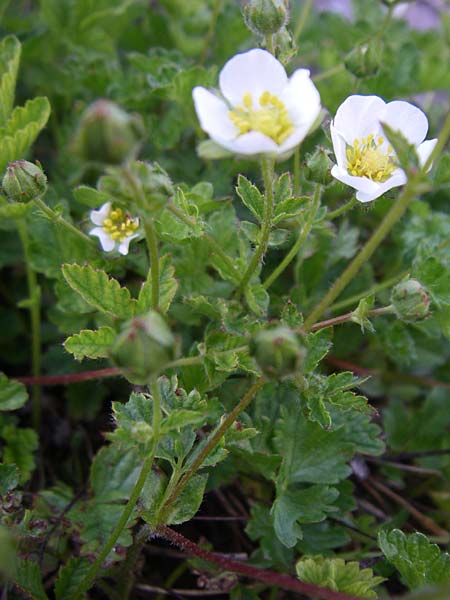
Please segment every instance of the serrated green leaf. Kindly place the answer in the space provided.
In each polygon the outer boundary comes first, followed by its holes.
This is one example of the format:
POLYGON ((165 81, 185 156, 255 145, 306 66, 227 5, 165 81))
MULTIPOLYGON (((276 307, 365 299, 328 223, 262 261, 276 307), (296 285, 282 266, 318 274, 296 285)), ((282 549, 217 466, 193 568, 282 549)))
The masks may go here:
POLYGON ((73 190, 73 196, 79 203, 94 209, 99 207, 105 203, 109 200, 109 196, 89 186, 82 185, 73 190))
POLYGON ((169 514, 167 517, 167 524, 179 524, 190 520, 197 512, 202 502, 208 476, 207 474, 195 474, 189 481, 172 506, 169 514))
POLYGON ((32 600, 49 600, 44 589, 41 578, 40 569, 38 563, 31 560, 18 560, 17 569, 14 579, 14 584, 32 600))
POLYGON ((308 349, 307 355, 304 368, 305 372, 309 373, 313 371, 327 354, 332 345, 332 328, 324 328, 315 333, 309 334, 306 340, 308 349))
POLYGON ((134 310, 134 304, 127 288, 122 288, 117 280, 109 277, 104 271, 94 269, 89 266, 82 266, 75 264, 65 264, 62 268, 63 274, 68 284, 90 305, 102 312, 124 319, 130 318, 133 314, 134 310))
POLYGON ((72 596, 87 573, 91 565, 90 561, 85 558, 72 557, 59 569, 54 590, 56 600, 66 600, 72 596))
POLYGON ((450 555, 441 551, 437 545, 430 542, 426 536, 420 533, 415 533, 407 535, 395 528, 389 532, 379 531, 378 538, 380 547, 387 560, 397 568, 410 589, 415 589, 425 585, 450 583, 450 555))
POLYGON ((359 324, 363 333, 365 329, 372 333, 375 331, 374 327, 369 319, 369 313, 372 309, 374 305, 375 297, 373 294, 360 300, 357 307, 351 314, 350 318, 352 322, 359 324))
POLYGON ((308 196, 303 196, 301 197, 294 197, 288 198, 276 205, 274 213, 273 224, 275 225, 284 220, 297 217, 303 212, 307 203, 310 199, 308 196))
POLYGON ((22 407, 28 401, 28 394, 24 385, 20 382, 8 379, 3 373, 0 373, 0 411, 7 411, 16 410, 22 407))
POLYGON ((0 463, 0 495, 4 495, 9 491, 14 489, 18 485, 19 481, 19 473, 16 465, 12 464, 6 464, 0 463))
POLYGON ((65 350, 74 355, 76 360, 81 360, 85 358, 90 358, 94 359, 108 356, 109 351, 117 335, 115 331, 110 327, 105 326, 95 330, 83 330, 78 333, 71 336, 65 340, 64 345, 65 350))
POLYGON ((0 44, 0 127, 4 126, 9 117, 13 107, 17 75, 20 61, 21 49, 20 43, 15 36, 6 36, 0 44))
POLYGON ((242 175, 239 175, 238 180, 238 184, 236 188, 236 192, 244 204, 252 213, 259 222, 262 222, 264 218, 264 197, 255 185, 254 185, 242 175))
POLYGON ((409 172, 411 168, 419 168, 419 162, 415 146, 408 141, 401 131, 396 130, 387 124, 382 122, 383 131, 394 149, 399 162, 402 168, 407 172, 409 172))
POLYGON ((342 559, 338 558, 329 558, 321 556, 316 556, 310 557, 306 556, 296 563, 296 569, 298 577, 302 581, 361 598, 365 598, 371 600, 375 600, 378 596, 374 588, 384 581, 384 577, 374 576, 372 569, 360 569, 359 562, 346 562, 342 559))
POLYGON ((254 284, 252 285, 248 285, 245 290, 245 297, 249 307, 256 314, 261 316, 267 313, 268 308, 270 300, 269 294, 264 287, 260 284, 254 284))
MULTIPOLYGON (((160 267, 159 279, 160 285, 159 292, 159 308, 163 314, 167 313, 178 288, 178 283, 174 276, 175 269, 171 261, 170 257, 166 255, 160 259, 160 267)), ((144 314, 152 308, 152 291, 151 268, 147 278, 142 286, 137 300, 136 309, 136 314, 144 314)))
POLYGON ((35 431, 31 429, 18 428, 11 424, 3 427, 0 432, 6 444, 3 450, 3 462, 9 464, 15 464, 19 470, 20 474, 20 483, 23 484, 30 478, 31 474, 35 467, 34 453, 38 446, 38 437, 35 431))
POLYGON ((132 448, 125 449, 116 444, 112 444, 101 448, 96 455, 90 469, 90 480, 93 493, 97 501, 102 502, 108 502, 125 499, 129 497, 138 478, 141 468, 141 461, 137 452, 132 448))
POLYGON ((50 113, 50 105, 48 99, 44 97, 40 97, 29 101, 22 107, 16 107, 13 111, 5 126, 0 131, 0 137, 2 144, 2 151, 0 159, 0 171, 4 170, 8 163, 24 156, 36 139, 41 130, 46 126, 50 113))

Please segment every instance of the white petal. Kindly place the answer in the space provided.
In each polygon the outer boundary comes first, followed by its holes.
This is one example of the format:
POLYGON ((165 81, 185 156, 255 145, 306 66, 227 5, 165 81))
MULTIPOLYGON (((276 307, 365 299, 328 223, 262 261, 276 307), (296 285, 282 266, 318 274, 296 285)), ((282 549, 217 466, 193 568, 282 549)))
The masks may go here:
POLYGON ((360 177, 349 175, 347 171, 341 168, 337 164, 331 168, 331 175, 343 183, 350 186, 359 191, 366 193, 375 193, 378 189, 381 184, 373 181, 365 177, 360 177))
POLYGON ((346 143, 344 139, 340 133, 336 129, 332 122, 330 125, 330 130, 333 146, 333 148, 337 163, 340 168, 345 170, 347 165, 346 147, 346 143))
MULTIPOLYGON (((435 139, 427 140, 420 144, 416 149, 418 156, 420 165, 423 167, 427 161, 433 150, 438 140, 436 137, 435 139)), ((431 169, 432 164, 429 168, 431 169)))
POLYGON ((270 53, 261 49, 253 49, 247 52, 237 54, 227 62, 221 71, 219 78, 220 89, 227 100, 234 106, 242 104, 243 95, 247 92, 251 93, 254 101, 258 99, 265 90, 279 97, 288 81, 284 66, 270 53))
POLYGON ((336 113, 333 124, 348 144, 353 144, 355 138, 362 138, 372 133, 376 136, 380 130, 379 117, 382 114, 385 107, 385 103, 379 96, 372 96, 352 95, 341 104, 336 113))
POLYGON ((407 180, 406 176, 402 170, 398 169, 396 173, 383 183, 379 184, 378 188, 375 192, 371 193, 367 193, 360 191, 356 194, 356 198, 361 202, 368 202, 373 200, 379 197, 392 188, 400 186, 405 184, 407 180))
POLYGON ((268 154, 272 156, 276 156, 281 153, 280 147, 269 137, 257 131, 252 131, 238 137, 233 140, 229 140, 213 138, 218 144, 236 154, 251 156, 256 156, 262 154, 268 154))
POLYGON ((198 86, 193 89, 193 99, 197 115, 200 122, 201 128, 213 138, 218 137, 228 139, 233 139, 238 133, 236 128, 228 116, 229 109, 225 102, 203 87, 198 86))
POLYGON ((131 241, 137 237, 138 237, 138 234, 134 234, 130 236, 128 236, 119 244, 118 248, 118 252, 123 255, 127 255, 129 251, 129 245, 131 241))
POLYGON ((304 124, 296 128, 292 134, 279 146, 279 153, 284 153, 298 145, 307 135, 313 124, 315 120, 315 118, 312 122, 304 124))
POLYGON ((94 225, 100 226, 103 225, 104 220, 108 217, 111 207, 111 202, 107 202, 98 210, 92 210, 90 213, 90 219, 94 225))
POLYGON ((115 242, 101 227, 97 227, 92 229, 88 234, 98 237, 103 250, 108 252, 113 250, 115 246, 115 242))
POLYGON ((320 112, 321 108, 320 94, 311 79, 309 70, 305 69, 298 69, 293 73, 281 95, 280 98, 284 103, 295 126, 300 126, 307 127, 307 132, 313 124, 320 112))
POLYGON ((395 130, 400 130, 410 143, 418 145, 425 139, 428 129, 428 120, 425 114, 417 107, 407 102, 401 101, 394 101, 387 104, 380 118, 381 122, 385 122, 395 130))

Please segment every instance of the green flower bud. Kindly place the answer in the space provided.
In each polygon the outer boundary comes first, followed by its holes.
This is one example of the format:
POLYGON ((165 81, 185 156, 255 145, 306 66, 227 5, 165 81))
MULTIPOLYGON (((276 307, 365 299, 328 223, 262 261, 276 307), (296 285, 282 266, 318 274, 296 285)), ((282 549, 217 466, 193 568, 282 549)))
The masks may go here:
POLYGON ((47 186, 47 178, 39 165, 23 160, 19 160, 9 164, 3 179, 2 185, 4 192, 9 199, 18 202, 26 202, 41 196, 46 192, 47 186))
POLYGON ((86 161, 109 164, 121 164, 136 155, 144 136, 144 128, 141 119, 138 115, 130 115, 114 103, 107 100, 101 99, 90 105, 83 114, 74 142, 75 151, 86 161))
POLYGON ((307 157, 304 173, 307 180, 313 182, 326 186, 332 182, 331 169, 333 165, 328 152, 323 147, 319 147, 315 152, 307 157))
MULTIPOLYGON (((141 161, 133 161, 127 166, 136 184, 142 188, 143 196, 146 202, 146 206, 139 208, 147 209, 153 213, 164 206, 174 194, 174 189, 170 178, 166 171, 157 163, 149 163, 141 161)), ((130 182, 129 178, 124 176, 122 168, 110 167, 107 172, 108 174, 100 178, 98 185, 99 190, 123 205, 129 207, 136 203, 136 191, 134 186, 130 182)))
POLYGON ((113 363, 120 368, 125 377, 132 383, 140 385, 147 384, 151 376, 159 373, 175 357, 175 340, 173 335, 162 316, 155 311, 151 311, 145 315, 133 318, 125 324, 122 331, 115 340, 110 352, 113 363))
POLYGON ((245 22, 248 28, 255 33, 263 36, 275 34, 287 24, 289 16, 288 6, 288 2, 283 0, 250 0, 244 8, 243 14, 245 22))
POLYGON ((426 290, 420 282, 414 279, 409 279, 399 283, 392 289, 391 296, 391 302, 399 319, 409 322, 419 321, 426 318, 429 314, 430 297, 426 290))
POLYGON ((306 356, 306 349, 301 345, 297 336, 293 331, 286 327, 282 326, 278 326, 274 328, 260 331, 253 337, 250 343, 250 351, 261 369, 267 376, 278 379, 300 372, 306 356))
POLYGON ((373 40, 365 44, 363 44, 355 47, 352 51, 348 53, 344 59, 344 63, 347 70, 354 75, 359 78, 374 76, 378 71, 382 63, 383 47, 379 40, 373 40))

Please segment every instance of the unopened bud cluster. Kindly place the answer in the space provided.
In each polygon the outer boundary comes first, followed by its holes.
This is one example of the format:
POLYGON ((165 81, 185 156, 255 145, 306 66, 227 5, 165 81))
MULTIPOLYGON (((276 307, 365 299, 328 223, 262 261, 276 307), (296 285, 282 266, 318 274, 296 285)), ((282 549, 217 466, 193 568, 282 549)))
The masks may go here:
POLYGON ((320 146, 315 152, 307 157, 304 173, 307 180, 313 182, 326 186, 332 182, 331 169, 333 165, 327 150, 320 146))
POLYGON ((263 36, 276 34, 288 23, 289 15, 287 1, 281 0, 250 0, 244 8, 244 20, 249 29, 255 33, 263 36))
POLYGON ((383 47, 380 41, 376 40, 372 40, 367 43, 357 46, 345 56, 344 61, 346 69, 355 76, 361 78, 374 76, 378 71, 382 63, 383 47))
POLYGON ((40 166, 24 160, 18 160, 9 164, 2 182, 3 191, 10 200, 17 202, 27 202, 41 196, 46 192, 47 186, 47 178, 40 166))
POLYGON ((306 355, 306 349, 300 342, 297 335, 290 328, 283 326, 276 327, 259 331, 252 339, 250 343, 250 351, 263 373, 269 377, 278 379, 301 372, 306 355))
POLYGON ((398 317, 402 320, 408 322, 420 321, 426 318, 429 314, 430 297, 427 291, 421 283, 415 279, 408 279, 397 284, 393 289, 391 295, 391 302, 398 317))

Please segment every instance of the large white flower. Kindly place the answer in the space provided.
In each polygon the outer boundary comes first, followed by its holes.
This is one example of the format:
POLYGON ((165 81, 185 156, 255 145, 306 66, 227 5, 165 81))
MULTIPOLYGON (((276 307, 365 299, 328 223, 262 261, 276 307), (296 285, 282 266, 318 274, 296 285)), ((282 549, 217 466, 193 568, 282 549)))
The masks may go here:
POLYGON ((321 107, 319 93, 311 80, 307 69, 297 69, 289 79, 283 66, 273 55, 263 49, 254 49, 236 55, 228 61, 220 72, 219 81, 221 96, 202 87, 194 87, 193 94, 195 108, 202 128, 216 143, 234 153, 241 155, 260 155, 281 156, 287 154, 303 140, 320 113, 321 107))
POLYGON ((383 131, 381 123, 386 123, 394 129, 400 131, 411 144, 415 145, 421 166, 425 164, 438 139, 424 141, 428 130, 428 121, 426 116, 420 109, 405 101, 394 101, 386 103, 379 97, 354 95, 347 98, 338 109, 330 128, 337 165, 333 166, 331 173, 335 178, 357 190, 356 199, 362 202, 368 202, 377 198, 392 188, 406 184, 406 173, 399 166, 397 158, 383 131))
POLYGON ((96 227, 90 230, 89 234, 98 237, 103 250, 108 252, 112 251, 117 247, 118 252, 123 255, 128 254, 130 241, 139 236, 136 232, 139 226, 139 218, 132 218, 120 208, 112 208, 111 202, 107 202, 98 210, 92 210, 90 213, 90 218, 92 222, 96 227))

